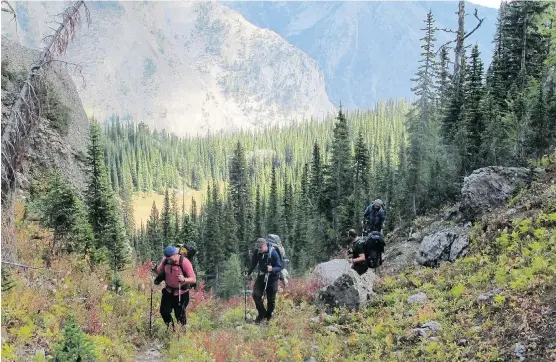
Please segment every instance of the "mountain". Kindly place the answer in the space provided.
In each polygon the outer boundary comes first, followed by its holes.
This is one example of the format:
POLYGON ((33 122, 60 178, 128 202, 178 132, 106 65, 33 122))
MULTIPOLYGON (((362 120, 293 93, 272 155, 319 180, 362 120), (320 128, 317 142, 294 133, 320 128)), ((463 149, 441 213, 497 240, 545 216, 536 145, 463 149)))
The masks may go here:
MULTIPOLYGON (((225 5, 237 11, 255 25, 275 31, 291 43, 315 59, 324 73, 327 93, 334 104, 338 105, 340 101, 348 108, 371 108, 376 101, 391 98, 411 98, 411 79, 416 72, 420 55, 420 40, 427 13, 431 8, 438 28, 457 29, 457 2, 369 1, 327 2, 322 1, 306 2, 281 2, 259 1, 231 2, 223 1, 225 5)), ((487 67, 490 62, 497 14, 497 10, 467 3, 466 29, 471 29, 477 23, 472 14, 476 7, 481 18, 486 18, 480 28, 467 39, 467 44, 478 44, 482 53, 482 59, 487 67)), ((455 34, 437 32, 437 42, 439 46, 452 39, 455 34)))
MULTIPOLYGON (((82 23, 62 60, 82 65, 82 76, 77 73, 72 74, 88 115, 103 120, 113 115, 144 122, 151 126, 181 135, 248 128, 270 124, 284 124, 296 119, 315 117, 334 109, 325 91, 323 75, 314 60, 270 30, 263 30, 251 24, 235 11, 217 3, 197 2, 108 2, 87 2, 92 22, 88 27, 82 23)), ((18 21, 18 32, 6 13, 2 15, 2 34, 31 48, 37 48, 42 38, 51 33, 52 21, 69 2, 18 2, 14 3, 18 21)))

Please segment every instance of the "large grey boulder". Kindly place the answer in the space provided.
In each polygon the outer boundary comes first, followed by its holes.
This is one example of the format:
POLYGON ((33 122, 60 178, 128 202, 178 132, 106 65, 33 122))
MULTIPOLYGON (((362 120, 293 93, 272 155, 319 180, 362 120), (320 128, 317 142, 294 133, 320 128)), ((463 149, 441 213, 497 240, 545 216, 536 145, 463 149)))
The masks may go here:
POLYGON ((421 243, 417 260, 420 265, 435 267, 442 261, 448 261, 453 262, 458 258, 466 255, 469 247, 469 238, 468 231, 469 227, 468 225, 464 227, 454 227, 438 231, 425 237, 421 243))
POLYGON ((462 189, 462 203, 460 209, 468 220, 472 220, 487 212, 489 212, 500 206, 504 206, 520 185, 527 185, 531 182, 532 172, 529 168, 512 167, 491 166, 478 169, 464 179, 464 183, 462 189))
POLYGON ((334 260, 319 264, 313 272, 313 277, 317 279, 324 286, 318 291, 316 303, 324 307, 329 311, 336 307, 343 307, 356 310, 367 305, 373 294, 372 289, 376 276, 370 268, 367 272, 360 276, 352 269, 348 261, 343 259, 332 259, 334 260))

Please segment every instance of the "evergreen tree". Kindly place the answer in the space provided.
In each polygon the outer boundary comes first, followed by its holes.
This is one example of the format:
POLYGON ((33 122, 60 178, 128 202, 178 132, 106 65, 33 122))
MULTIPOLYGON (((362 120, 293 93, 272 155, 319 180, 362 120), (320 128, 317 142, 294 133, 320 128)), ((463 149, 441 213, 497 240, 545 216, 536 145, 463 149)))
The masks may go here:
POLYGON ((229 174, 230 186, 229 190, 230 194, 229 198, 231 202, 232 211, 235 218, 235 225, 237 225, 237 230, 236 239, 240 241, 239 249, 240 255, 247 258, 247 241, 249 238, 250 229, 249 224, 249 203, 250 197, 247 170, 247 163, 244 149, 239 141, 238 141, 232 157, 229 169, 229 174))
POLYGON ((330 244, 326 246, 330 252, 336 248, 340 242, 341 234, 343 235, 343 228, 349 225, 349 221, 345 220, 346 210, 349 206, 346 201, 351 194, 353 189, 351 144, 349 135, 349 131, 346 119, 340 107, 337 118, 337 122, 333 132, 333 138, 330 163, 326 169, 325 184, 325 192, 324 203, 327 207, 328 211, 326 215, 331 223, 333 234, 330 244))
POLYGON ((476 44, 472 50, 469 67, 468 67, 464 102, 465 106, 464 122, 467 129, 468 138, 467 153, 465 157, 469 158, 466 163, 470 166, 466 171, 468 172, 473 169, 479 167, 481 162, 480 151, 482 142, 481 137, 485 129, 484 118, 481 112, 481 103, 484 91, 483 82, 483 65, 480 56, 479 50, 476 44))
POLYGON ((89 218, 97 244, 97 248, 105 250, 93 258, 101 260, 107 258, 115 269, 121 269, 128 262, 129 252, 129 245, 125 237, 124 231, 117 210, 113 194, 109 191, 107 172, 102 150, 100 128, 97 122, 94 119, 91 123, 90 134, 90 140, 88 148, 88 166, 89 180, 86 194, 87 202, 89 209, 89 218), (106 255, 109 252, 110 256, 106 255))
POLYGON ((270 233, 278 234, 280 226, 279 222, 280 218, 279 208, 277 178, 276 173, 276 169, 273 164, 271 174, 271 182, 269 200, 268 210, 267 217, 267 231, 270 233))
POLYGON ((161 217, 162 235, 164 241, 164 245, 168 245, 171 241, 171 213, 169 195, 168 189, 166 189, 164 199, 161 217))
MULTIPOLYGON (((410 144, 409 147, 409 162, 407 182, 407 189, 411 198, 411 206, 413 215, 417 215, 421 205, 426 185, 422 169, 426 161, 427 149, 431 133, 433 118, 435 114, 435 92, 434 75, 437 74, 434 49, 435 33, 434 20, 430 10, 425 21, 424 37, 420 39, 422 43, 422 51, 418 69, 416 76, 412 81, 416 83, 412 90, 418 98, 414 101, 415 108, 408 116, 408 128, 410 144)), ((447 129, 451 132, 453 125, 449 125, 447 129)))
POLYGON ((149 247, 149 258, 152 260, 157 261, 165 246, 164 241, 160 236, 161 227, 160 222, 159 212, 154 201, 153 203, 148 221, 147 222, 146 239, 148 243, 149 247))

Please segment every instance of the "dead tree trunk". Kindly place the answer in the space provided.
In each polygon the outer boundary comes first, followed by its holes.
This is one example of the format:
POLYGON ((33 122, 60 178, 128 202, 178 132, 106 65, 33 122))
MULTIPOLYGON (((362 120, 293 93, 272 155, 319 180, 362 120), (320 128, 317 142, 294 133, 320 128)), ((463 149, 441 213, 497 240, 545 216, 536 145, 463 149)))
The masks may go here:
POLYGON ((461 70, 463 59, 464 40, 465 34, 465 6, 464 1, 459 1, 458 12, 458 28, 456 38, 455 54, 454 63, 454 80, 456 88, 459 88, 461 76, 461 70))
POLYGON ((16 186, 17 172, 21 171, 22 162, 26 154, 29 139, 41 119, 41 109, 40 98, 38 94, 38 87, 40 79, 48 69, 54 54, 64 54, 70 41, 74 39, 77 25, 81 22, 80 8, 85 8, 86 23, 90 24, 90 15, 84 1, 76 1, 61 14, 62 19, 54 33, 44 39, 46 45, 41 52, 36 62, 32 65, 22 86, 7 116, 2 120, 1 143, 2 174, 1 189, 2 215, 2 243, 3 259, 8 259, 15 262, 16 254, 16 248, 14 234, 14 193, 16 186))

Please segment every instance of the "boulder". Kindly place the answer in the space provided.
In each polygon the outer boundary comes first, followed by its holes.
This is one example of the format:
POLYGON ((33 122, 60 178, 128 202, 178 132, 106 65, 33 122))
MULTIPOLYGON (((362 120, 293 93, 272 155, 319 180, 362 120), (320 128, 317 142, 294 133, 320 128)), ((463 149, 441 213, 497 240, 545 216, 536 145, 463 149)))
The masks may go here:
POLYGON ((475 170, 469 176, 465 177, 462 189, 462 199, 461 210, 467 219, 473 220, 483 214, 501 206, 505 206, 508 200, 517 190, 520 185, 528 185, 532 177, 532 172, 529 168, 512 167, 490 166, 475 170))
POLYGON ((410 304, 416 303, 421 304, 423 304, 427 302, 428 300, 428 298, 426 294, 422 292, 415 294, 408 297, 407 302, 410 304))
POLYGON ((352 269, 348 261, 343 259, 333 259, 331 261, 319 264, 313 272, 313 276, 324 286, 318 291, 316 301, 317 305, 323 305, 328 311, 332 311, 336 307, 344 307, 357 310, 360 307, 366 306, 371 298, 373 293, 372 289, 376 276, 370 268, 367 272, 360 276, 352 269))
POLYGON ((436 232, 431 235, 426 236, 421 243, 417 260, 419 264, 433 267, 438 266, 441 261, 448 261, 453 262, 458 258, 466 255, 468 250, 469 244, 468 225, 461 227, 455 227, 442 230, 436 232))

